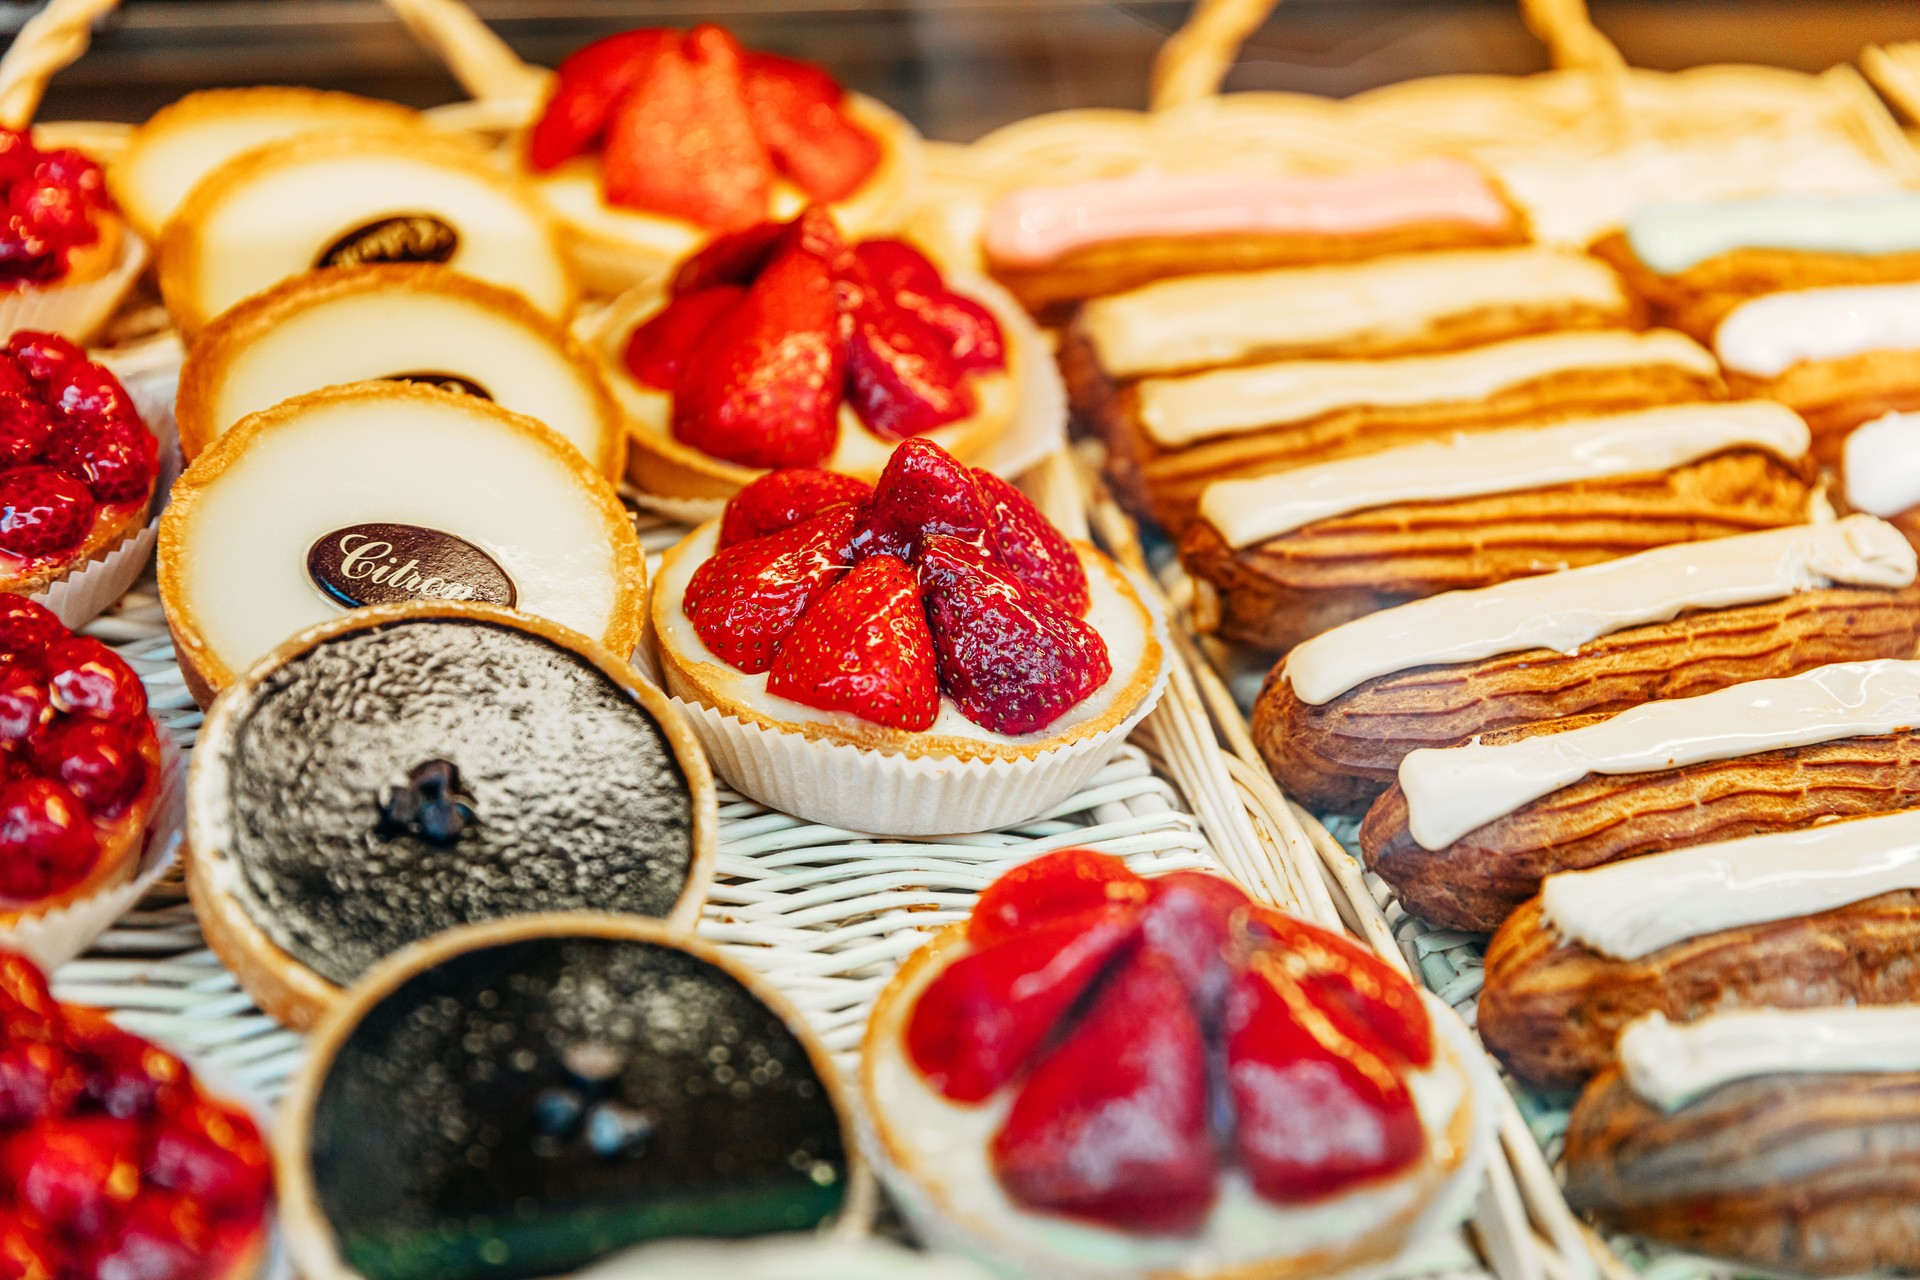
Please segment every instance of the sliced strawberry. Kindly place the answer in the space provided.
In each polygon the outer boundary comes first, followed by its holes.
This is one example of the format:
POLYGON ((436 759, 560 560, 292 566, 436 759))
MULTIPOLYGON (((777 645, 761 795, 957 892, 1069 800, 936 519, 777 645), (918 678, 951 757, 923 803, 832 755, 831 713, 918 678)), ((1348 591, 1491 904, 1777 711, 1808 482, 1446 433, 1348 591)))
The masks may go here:
POLYGON ((607 198, 611 203, 667 214, 719 231, 751 226, 766 217, 771 189, 772 165, 746 111, 740 47, 729 33, 704 23, 660 51, 647 74, 622 100, 611 121, 603 154, 603 179, 607 198))
POLYGON ((932 644, 915 574, 900 559, 877 555, 859 563, 809 606, 785 642, 769 673, 768 692, 818 709, 849 713, 877 724, 912 731, 925 731, 935 722, 940 698, 932 644))
POLYGON ((769 54, 746 55, 745 103, 757 134, 770 153, 777 168, 816 201, 836 202, 853 194, 880 163, 883 149, 874 137, 848 119, 842 109, 843 90, 826 73, 815 67, 769 54))
POLYGON ((720 551, 696 569, 688 584, 681 607, 701 638, 715 654, 747 674, 767 671, 808 605, 844 573, 851 560, 848 548, 856 513, 849 507, 832 511, 783 531, 720 551))
POLYGON ((669 291, 675 296, 684 296, 722 285, 748 285, 756 278, 783 244, 790 224, 768 221, 715 237, 677 268, 669 291))
POLYGON ((1088 582, 1083 563, 1070 541, 1042 514, 1029 498, 1012 484, 985 469, 975 468, 971 471, 980 492, 990 507, 1000 559, 1025 586, 1078 616, 1085 616, 1090 602, 1088 582))
POLYGON ((1076 848, 1049 852, 1013 868, 991 883, 977 900, 968 923, 968 942, 981 948, 1059 916, 1076 914, 1107 905, 1144 904, 1148 895, 1147 883, 1128 869, 1120 858, 1090 850, 1076 848))
POLYGON ((1188 1006, 1186 990, 1168 960, 1144 950, 1125 962, 1106 982, 1069 1034, 1034 1066, 989 1150, 994 1172, 1009 1196, 1024 1207, 1136 1232, 1183 1234, 1199 1230, 1214 1200, 1216 1153, 1209 1126, 1207 1054, 1199 1022, 1188 1006))
POLYGON ((553 89, 528 138, 528 162, 535 171, 544 172, 573 157, 589 151, 599 139, 626 94, 648 76, 663 51, 678 44, 679 33, 664 29, 643 29, 612 35, 584 46, 564 59, 556 70, 553 89))
POLYGON ((911 312, 872 289, 855 290, 847 363, 847 400, 864 423, 877 434, 888 439, 912 438, 973 415, 978 404, 965 379, 965 370, 952 358, 950 341, 911 312))
POLYGON ((856 555, 889 554, 908 560, 916 555, 923 539, 936 534, 954 537, 989 555, 997 555, 991 510, 969 471, 936 443, 909 439, 894 450, 882 472, 853 544, 856 555))
POLYGON ((1222 877, 1194 872, 1176 872, 1148 881, 1149 895, 1143 922, 1146 945, 1165 956, 1189 988, 1193 1004, 1204 1025, 1213 1030, 1220 1026, 1233 976, 1234 918, 1250 904, 1247 895, 1237 886, 1222 877))
POLYGON ((994 1093, 1024 1066, 1072 1006, 1139 931, 1139 910, 1129 905, 1115 905, 1049 921, 1019 935, 966 955, 944 969, 922 992, 905 1032, 907 1054, 932 1088, 951 1100, 976 1103, 994 1093))
POLYGON ((105 1115, 66 1119, 51 1118, 12 1134, 0 1145, 0 1174, 13 1189, 18 1204, 41 1222, 83 1238, 101 1235, 132 1201, 141 1184, 136 1159, 141 1139, 137 1124, 105 1115))
POLYGON ((855 248, 856 258, 870 281, 889 297, 897 299, 904 291, 926 296, 945 291, 945 286, 938 268, 914 246, 902 240, 882 238, 862 241, 855 248))
POLYGON ((873 493, 870 485, 857 478, 814 468, 790 468, 768 473, 745 486, 727 502, 716 545, 723 548, 785 529, 837 505, 862 503, 873 493))
POLYGON ((1236 1116, 1234 1141, 1239 1160, 1260 1196, 1285 1204, 1323 1199, 1406 1168, 1423 1154, 1427 1140, 1412 1096, 1389 1062, 1370 1048, 1339 1033, 1287 973, 1284 959, 1259 953, 1232 986, 1227 1017, 1227 1077, 1236 1116))
POLYGON ((32 901, 58 894, 78 884, 93 870, 99 855, 99 839, 85 808, 65 784, 48 779, 32 778, 0 785, 0 896, 16 901, 32 901))
POLYGON ((1113 672, 1105 641, 1083 621, 1038 594, 1026 591, 1013 575, 958 539, 936 534, 922 542, 919 567, 944 688, 970 720, 994 732, 1017 735, 1040 731, 1104 684, 1113 672))
POLYGON ((845 358, 832 272, 823 258, 793 243, 777 255, 738 304, 716 321, 686 358, 675 386, 672 428, 675 438, 708 454, 743 466, 767 468, 817 466, 836 447, 845 358))
POLYGON ((732 285, 720 285, 673 299, 667 306, 634 329, 623 352, 624 365, 638 383, 661 390, 671 390, 688 355, 719 319, 747 293, 743 287, 732 285))
POLYGON ((68 556, 78 549, 91 533, 99 505, 84 482, 46 465, 31 465, 0 475, 0 553, 24 560, 68 556))
POLYGON ((1248 917, 1252 937, 1270 939, 1293 960, 1293 970, 1312 1000, 1329 1014, 1345 1033, 1357 1039, 1370 1039, 1414 1067, 1424 1067, 1433 1060, 1433 1027, 1422 998, 1407 978, 1355 941, 1267 907, 1253 906, 1248 917))
POLYGON ((961 369, 967 371, 991 371, 1006 367, 1005 339, 999 321, 985 305, 968 296, 943 289, 926 295, 911 292, 900 294, 899 302, 946 339, 950 356, 961 369))

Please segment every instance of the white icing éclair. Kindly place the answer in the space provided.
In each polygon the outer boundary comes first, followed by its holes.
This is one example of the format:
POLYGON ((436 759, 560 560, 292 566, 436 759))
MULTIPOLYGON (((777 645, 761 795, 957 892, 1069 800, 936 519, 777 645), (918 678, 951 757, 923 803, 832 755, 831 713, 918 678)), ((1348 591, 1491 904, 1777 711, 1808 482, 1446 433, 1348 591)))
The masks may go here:
POLYGON ((1832 196, 1792 194, 1686 204, 1661 204, 1641 208, 1627 221, 1626 236, 1636 258, 1656 274, 1676 275, 1720 254, 1752 248, 1863 255, 1876 255, 1920 251, 1920 191, 1832 196))
POLYGON ((1137 387, 1139 420, 1147 435, 1164 448, 1179 448, 1207 439, 1305 420, 1343 408, 1403 406, 1482 401, 1506 389, 1551 376, 1588 370, 1670 368, 1707 379, 1719 371, 1711 353, 1683 334, 1674 331, 1578 330, 1534 335, 1443 354, 1376 359, 1279 361, 1178 376, 1143 379, 1137 387))
POLYGON ((1213 483, 1203 493, 1198 511, 1230 547, 1247 547, 1324 519, 1401 502, 1434 501, 1522 491, 1628 475, 1660 472, 1734 448, 1756 448, 1789 460, 1806 453, 1809 429, 1793 411, 1772 401, 1685 404, 1557 424, 1472 433, 1259 477, 1213 483))
POLYGON ((1796 364, 1812 361, 1834 360, 1876 351, 1920 351, 1920 283, 1813 288, 1765 295, 1739 305, 1721 321, 1713 341, 1720 362, 1730 370, 1758 378, 1776 378, 1796 364))
POLYGON ((1856 515, 1832 523, 1804 525, 1663 547, 1589 566, 1431 597, 1362 617, 1304 642, 1289 653, 1282 669, 1296 697, 1310 705, 1323 705, 1373 678, 1423 666, 1469 662, 1498 655, 1543 648, 1566 654, 1601 636, 1634 627, 1668 622, 1689 609, 1724 609, 1788 597, 1799 592, 1835 586, 1898 588, 1912 584, 1920 570, 1914 548, 1895 528, 1872 516, 1856 515))
POLYGON ((1920 809, 1835 822, 1798 830, 1757 835, 1633 858, 1591 869, 1551 875, 1542 883, 1541 902, 1544 921, 1567 941, 1620 961, 1640 960, 1677 943, 1736 928, 1815 915, 1897 891, 1920 890, 1920 809))
POLYGON ((1408 806, 1410 835, 1426 850, 1443 849, 1474 830, 1592 774, 1612 776, 1638 774, 1855 737, 1888 734, 1920 726, 1920 661, 1884 659, 1830 665, 1789 677, 1748 682, 1698 696, 1646 703, 1585 727, 1490 746, 1476 740, 1458 747, 1417 749, 1402 760, 1397 776, 1408 806))
POLYGON ((1843 446, 1843 469, 1846 501, 1854 509, 1887 518, 1920 506, 1920 413, 1891 412, 1863 425, 1848 435, 1843 446))
POLYGON ((1626 1082, 1642 1100, 1666 1112, 1677 1111, 1726 1084, 1773 1075, 1863 1073, 1887 1074, 1920 1071, 1920 1005, 1881 1006, 1786 1010, 1770 1009, 1728 1011, 1685 1024, 1672 1024, 1660 1013, 1651 1013, 1629 1025, 1620 1035, 1616 1048, 1626 1082))
POLYGON ((1235 363, 1257 353, 1329 351, 1362 340, 1416 340, 1440 320, 1489 308, 1588 305, 1626 321, 1630 308, 1623 285, 1609 267, 1581 254, 1532 247, 1438 252, 1380 258, 1355 264, 1188 276, 1089 301, 1082 313, 1082 327, 1106 373, 1117 378, 1235 363))

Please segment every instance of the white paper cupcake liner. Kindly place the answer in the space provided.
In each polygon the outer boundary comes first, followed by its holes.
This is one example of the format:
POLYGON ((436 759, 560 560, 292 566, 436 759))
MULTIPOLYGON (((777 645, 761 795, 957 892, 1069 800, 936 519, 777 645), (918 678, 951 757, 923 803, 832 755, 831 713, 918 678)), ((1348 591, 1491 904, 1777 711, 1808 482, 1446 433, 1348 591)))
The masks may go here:
POLYGON ((106 323, 146 265, 148 254, 146 243, 129 228, 123 228, 121 248, 112 267, 102 276, 88 281, 61 283, 44 287, 29 286, 0 295, 0 337, 24 329, 56 333, 82 345, 106 323))
POLYGON ((185 765, 181 754, 164 729, 159 729, 160 787, 133 878, 46 914, 26 917, 0 929, 0 949, 24 955, 49 972, 82 953, 119 918, 132 908, 175 862, 185 820, 185 765))

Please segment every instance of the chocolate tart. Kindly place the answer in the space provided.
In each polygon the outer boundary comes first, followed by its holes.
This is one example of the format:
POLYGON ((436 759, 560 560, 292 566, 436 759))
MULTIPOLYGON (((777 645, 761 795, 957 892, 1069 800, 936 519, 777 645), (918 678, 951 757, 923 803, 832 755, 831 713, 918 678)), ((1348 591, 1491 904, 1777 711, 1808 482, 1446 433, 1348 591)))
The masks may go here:
POLYGON ((711 873, 717 802, 705 758, 663 694, 594 642, 545 621, 492 607, 413 604, 364 610, 298 635, 261 662, 215 703, 200 737, 189 781, 189 889, 210 944, 265 1010, 293 1026, 308 1026, 377 961, 430 934, 474 922, 555 910, 600 909, 657 918, 673 934, 692 929, 711 873))
POLYGON ((242 417, 319 387, 361 381, 417 382, 478 396, 540 421, 567 439, 611 481, 624 474, 625 432, 595 363, 562 324, 542 315, 518 294, 434 265, 384 264, 318 271, 296 276, 224 313, 196 337, 182 369, 176 411, 183 453, 190 461, 242 417))
POLYGON ((653 1239, 805 1230, 831 1219, 858 1231, 871 1215, 871 1184, 846 1126, 850 1111, 834 1064, 786 1001, 702 943, 672 937, 656 924, 576 912, 475 926, 422 942, 373 971, 319 1028, 284 1107, 277 1157, 286 1236, 297 1267, 311 1280, 454 1280, 567 1274, 614 1251, 653 1239))
POLYGON ((298 137, 239 155, 207 176, 183 203, 160 240, 160 288, 169 312, 183 333, 190 335, 230 306, 291 276, 315 269, 389 262, 431 262, 521 293, 541 313, 562 318, 572 307, 576 292, 549 220, 524 187, 474 146, 428 131, 317 134, 298 137))
POLYGON ((381 382, 352 384, 300 396, 242 421, 207 448, 177 483, 160 529, 159 586, 188 686, 202 702, 292 633, 334 617, 343 608, 423 598, 474 600, 512 606, 590 635, 619 655, 631 653, 640 636, 647 592, 644 559, 630 518, 612 488, 577 451, 545 426, 475 397, 425 386, 381 382))

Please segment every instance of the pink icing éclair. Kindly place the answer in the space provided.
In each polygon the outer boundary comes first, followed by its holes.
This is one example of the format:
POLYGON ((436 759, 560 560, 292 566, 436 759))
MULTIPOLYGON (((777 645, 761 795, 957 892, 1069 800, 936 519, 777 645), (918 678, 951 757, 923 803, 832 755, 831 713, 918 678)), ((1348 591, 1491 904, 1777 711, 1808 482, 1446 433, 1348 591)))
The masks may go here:
POLYGON ((1416 223, 1463 224, 1497 230, 1511 225, 1515 214, 1480 171, 1461 161, 1436 156, 1395 168, 1326 176, 1177 175, 1147 172, 1065 186, 1021 188, 999 199, 989 211, 984 245, 993 264, 1013 268, 1043 267, 1076 250, 1104 243, 1150 237, 1184 238, 1238 234, 1358 235, 1416 223))

